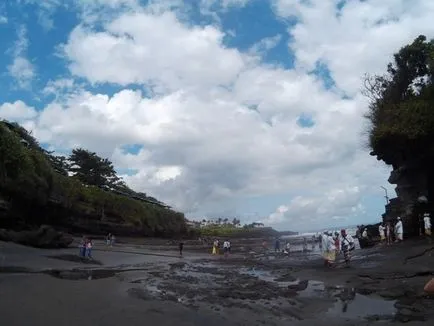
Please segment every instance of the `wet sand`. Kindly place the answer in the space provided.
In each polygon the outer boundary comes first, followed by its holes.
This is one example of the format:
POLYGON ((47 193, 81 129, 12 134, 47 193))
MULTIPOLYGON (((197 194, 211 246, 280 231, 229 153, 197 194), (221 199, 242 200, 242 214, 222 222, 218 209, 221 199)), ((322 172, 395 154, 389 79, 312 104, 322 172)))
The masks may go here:
POLYGON ((403 258, 423 252, 429 245, 423 241, 413 241, 403 244, 355 251, 351 268, 345 268, 342 264, 331 270, 323 267, 320 257, 314 253, 295 253, 289 257, 270 254, 253 253, 248 251, 235 253, 228 258, 210 256, 206 251, 193 248, 180 259, 174 247, 156 248, 124 244, 109 248, 97 243, 93 255, 97 262, 83 262, 76 258, 77 249, 57 250, 41 250, 8 243, 0 243, 0 307, 1 325, 130 325, 313 325, 374 325, 386 325, 404 322, 410 325, 431 325, 434 321, 434 299, 423 294, 423 286, 434 275, 434 259, 427 254, 407 261, 403 258))

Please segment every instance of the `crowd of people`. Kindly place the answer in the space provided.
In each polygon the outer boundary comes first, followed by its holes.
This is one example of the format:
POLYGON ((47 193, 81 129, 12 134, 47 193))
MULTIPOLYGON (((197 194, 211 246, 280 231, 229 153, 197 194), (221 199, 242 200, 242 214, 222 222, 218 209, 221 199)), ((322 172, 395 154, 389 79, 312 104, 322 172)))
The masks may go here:
POLYGON ((336 261, 337 257, 341 254, 343 254, 344 260, 347 265, 351 264, 350 263, 351 257, 351 251, 355 249, 355 243, 353 238, 345 229, 342 229, 339 234, 338 232, 333 233, 328 231, 324 232, 321 236, 320 242, 320 246, 324 260, 325 266, 329 267, 333 267, 336 261))

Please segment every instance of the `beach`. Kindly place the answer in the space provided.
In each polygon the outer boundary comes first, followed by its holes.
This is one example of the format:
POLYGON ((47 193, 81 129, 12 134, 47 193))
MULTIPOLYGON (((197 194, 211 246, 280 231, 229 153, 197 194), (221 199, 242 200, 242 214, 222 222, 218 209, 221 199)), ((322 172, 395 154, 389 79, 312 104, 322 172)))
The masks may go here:
POLYGON ((77 248, 54 250, 42 250, 9 243, 0 243, 0 314, 3 325, 13 326, 30 325, 175 325, 326 325, 368 325, 377 324, 386 325, 404 322, 410 325, 431 325, 434 319, 434 300, 423 292, 423 285, 433 277, 434 263, 429 254, 429 244, 423 240, 410 240, 403 244, 354 251, 351 265, 348 269, 341 262, 333 269, 325 269, 318 252, 296 252, 288 256, 260 251, 259 247, 247 250, 234 242, 232 254, 226 259, 222 256, 211 256, 209 248, 186 243, 184 257, 179 256, 175 245, 159 241, 143 244, 123 243, 111 248, 95 240, 94 262, 83 262, 77 259, 77 248), (413 258, 424 251, 428 253, 413 258))

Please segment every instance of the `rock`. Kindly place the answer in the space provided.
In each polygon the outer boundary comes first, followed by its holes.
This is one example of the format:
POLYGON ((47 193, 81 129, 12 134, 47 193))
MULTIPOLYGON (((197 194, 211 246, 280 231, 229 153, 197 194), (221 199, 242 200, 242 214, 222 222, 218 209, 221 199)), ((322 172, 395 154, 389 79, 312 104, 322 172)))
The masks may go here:
POLYGON ((73 242, 73 238, 71 235, 61 232, 56 231, 55 229, 50 226, 44 225, 37 230, 23 231, 17 232, 0 229, 0 240, 4 241, 13 242, 29 246, 41 248, 66 248, 73 242))
POLYGON ((303 280, 298 283, 299 284, 289 285, 288 288, 289 290, 294 291, 301 291, 305 290, 308 286, 308 280, 303 280))

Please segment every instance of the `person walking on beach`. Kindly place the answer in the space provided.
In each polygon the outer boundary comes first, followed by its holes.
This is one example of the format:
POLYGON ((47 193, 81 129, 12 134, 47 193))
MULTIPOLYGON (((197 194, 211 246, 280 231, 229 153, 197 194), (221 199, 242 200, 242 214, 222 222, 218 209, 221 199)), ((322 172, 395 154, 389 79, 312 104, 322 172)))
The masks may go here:
POLYGON ((280 250, 280 241, 277 237, 275 240, 275 252, 279 252, 280 250))
POLYGON ((108 233, 107 237, 106 235, 106 245, 109 246, 111 245, 111 235, 112 237, 111 233, 108 233))
POLYGON ((219 253, 219 242, 217 238, 216 240, 214 240, 213 244, 212 255, 218 255, 219 253))
POLYGON ((182 258, 183 256, 183 250, 184 244, 182 240, 182 238, 179 242, 179 253, 182 258))
POLYGON ((327 250, 327 256, 326 254, 327 259, 326 259, 328 268, 329 267, 333 267, 333 265, 336 259, 336 248, 334 240, 331 232, 328 232, 327 235, 327 242, 326 246, 327 250))
POLYGON ((351 258, 351 251, 354 247, 354 240, 351 235, 347 234, 346 230, 342 228, 341 232, 341 236, 342 240, 341 241, 341 245, 342 251, 344 255, 344 259, 346 264, 349 265, 351 258))
POLYGON ((432 241, 431 234, 432 236, 431 227, 432 227, 431 222, 430 214, 429 213, 425 213, 424 216, 424 232, 427 237, 428 237, 430 244, 432 241))
POLYGON ((227 240, 225 240, 223 244, 224 256, 226 258, 228 257, 230 248, 230 242, 227 240))
POLYGON ((86 248, 87 240, 85 236, 83 236, 80 242, 79 247, 79 256, 83 258, 86 256, 86 248))
POLYGON ((378 230, 379 230, 380 239, 381 243, 384 243, 386 239, 385 230, 385 228, 382 223, 379 226, 378 230))
POLYGON ((91 259, 92 259, 92 253, 91 255, 93 245, 92 244, 92 240, 90 239, 89 238, 86 244, 86 258, 91 259))
POLYGON ((403 240, 403 224, 400 217, 397 217, 397 222, 395 226, 395 230, 396 242, 402 242, 403 240))

